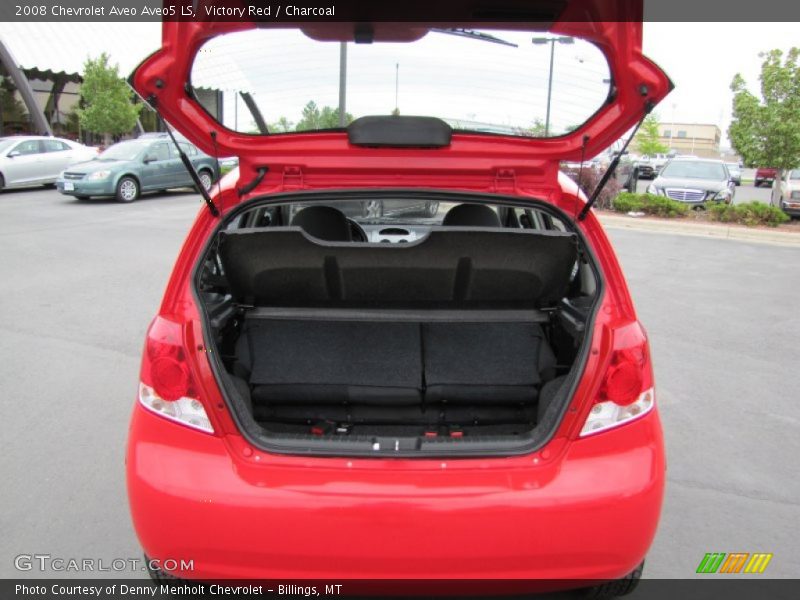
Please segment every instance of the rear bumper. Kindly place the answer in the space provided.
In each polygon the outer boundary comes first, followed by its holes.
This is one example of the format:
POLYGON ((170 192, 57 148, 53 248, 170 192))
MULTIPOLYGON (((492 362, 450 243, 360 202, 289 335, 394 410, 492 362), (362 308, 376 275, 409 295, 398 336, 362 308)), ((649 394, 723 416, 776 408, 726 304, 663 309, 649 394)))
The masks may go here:
POLYGON ((188 579, 464 578, 573 580, 618 578, 632 571, 643 559, 654 537, 662 503, 665 465, 661 429, 656 410, 628 425, 574 442, 564 452, 549 454, 546 450, 524 457, 453 460, 357 459, 272 456, 252 451, 238 435, 221 438, 189 430, 145 411, 137 404, 133 414, 127 457, 128 492, 135 530, 148 557, 193 560, 193 570, 173 573, 188 579))
POLYGON ((781 205, 782 209, 787 215, 794 216, 800 216, 800 200, 786 200, 782 201, 781 205))

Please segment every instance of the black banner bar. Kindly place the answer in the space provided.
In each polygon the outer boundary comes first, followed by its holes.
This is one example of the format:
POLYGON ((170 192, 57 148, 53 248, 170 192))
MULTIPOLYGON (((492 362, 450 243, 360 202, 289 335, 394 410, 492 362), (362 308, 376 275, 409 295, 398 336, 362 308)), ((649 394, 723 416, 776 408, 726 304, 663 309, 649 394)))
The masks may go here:
MULTIPOLYGON (((156 584, 146 579, 128 580, 98 579, 31 579, 26 580, 0 580, 0 597, 4 600, 18 599, 41 600, 126 600, 148 598, 163 600, 174 598, 210 599, 239 598, 274 598, 284 600, 316 598, 440 598, 537 598, 543 600, 564 600, 586 596, 586 581, 515 580, 370 580, 222 581, 214 583, 201 583, 176 580, 156 584), (551 591, 564 589, 572 587, 572 591, 551 591)), ((727 600, 795 600, 800 581, 791 579, 763 579, 759 576, 725 578, 715 574, 696 579, 670 580, 643 579, 627 599, 636 600, 714 600, 723 598, 727 600)))
MULTIPOLYGON (((571 0, 436 0, 405 0, 401 2, 350 0, 302 0, 286 2, 282 0, 3 0, 0 4, 0 22, 124 22, 173 20, 214 21, 312 22, 317 21, 346 22, 360 21, 483 22, 546 22, 559 15, 569 6, 571 0)), ((728 0, 724 2, 698 2, 694 0, 644 0, 644 20, 651 22, 777 22, 800 21, 800 3, 783 0, 728 0)), ((618 2, 600 2, 608 14, 594 15, 592 20, 641 20, 641 12, 625 16, 624 9, 636 3, 618 2)))

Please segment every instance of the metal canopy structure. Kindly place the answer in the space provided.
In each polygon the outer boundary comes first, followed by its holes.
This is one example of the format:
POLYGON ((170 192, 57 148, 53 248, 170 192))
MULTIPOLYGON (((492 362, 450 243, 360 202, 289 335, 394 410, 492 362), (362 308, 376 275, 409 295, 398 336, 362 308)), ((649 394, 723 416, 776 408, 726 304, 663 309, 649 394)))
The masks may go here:
POLYGON ((39 107, 36 102, 33 90, 26 75, 18 65, 16 61, 2 40, 0 40, 0 62, 18 90, 22 99, 26 106, 32 124, 35 129, 34 133, 42 135, 52 135, 52 131, 50 125, 45 117, 44 113, 39 107))

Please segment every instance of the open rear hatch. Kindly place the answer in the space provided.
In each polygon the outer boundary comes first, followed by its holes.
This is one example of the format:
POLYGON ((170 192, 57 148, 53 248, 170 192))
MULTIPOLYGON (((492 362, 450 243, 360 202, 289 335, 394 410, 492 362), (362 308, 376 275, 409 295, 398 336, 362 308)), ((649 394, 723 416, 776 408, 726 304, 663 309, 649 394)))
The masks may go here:
POLYGON ((164 21, 162 48, 143 62, 131 77, 133 89, 178 130, 209 155, 239 157, 240 189, 257 181, 247 192, 256 194, 259 189, 328 187, 389 177, 396 185, 419 186, 419 177, 453 183, 481 175, 495 179, 500 169, 513 170, 518 185, 552 201, 559 195, 557 176, 559 161, 577 161, 600 153, 630 129, 672 89, 668 77, 641 53, 641 1, 611 3, 600 0, 504 3, 502 11, 492 2, 445 3, 434 10, 443 22, 381 22, 389 10, 378 3, 337 4, 337 20, 357 16, 357 21, 332 23, 319 19, 287 23, 273 17, 217 16, 220 3, 199 1, 196 12, 203 21, 164 21), (409 143, 407 135, 413 125, 372 127, 367 137, 344 127, 350 120, 325 120, 325 109, 309 122, 299 109, 316 95, 309 81, 332 86, 328 98, 334 98, 337 63, 343 85, 338 88, 338 105, 355 118, 402 113, 409 104, 421 115, 441 97, 442 108, 432 115, 443 119, 453 135, 436 136, 441 126, 430 121, 422 143, 409 143), (377 61, 380 71, 366 73, 359 61, 364 50, 389 45, 410 47, 426 43, 424 56, 377 61), (300 31, 302 40, 338 62, 316 63, 314 51, 281 53, 280 48, 288 27, 300 31), (444 88, 425 97, 426 84, 415 88, 414 64, 428 79, 443 81, 444 88), (459 63, 436 63, 443 56, 461 56, 482 69, 475 78, 459 63), (383 95, 373 112, 361 113, 359 101, 380 89, 383 95), (559 119, 557 112, 586 91, 591 86, 593 103, 577 103, 559 119), (565 63, 566 73, 547 79, 548 47, 557 67, 565 63), (280 99, 291 92, 300 93, 288 119, 280 99), (316 65, 321 71, 305 79, 282 80, 287 70, 297 77, 316 65), (371 92, 358 95, 358 76, 363 76, 371 92), (340 42, 356 43, 339 62, 340 42), (308 127, 302 135, 285 135, 302 122, 308 127), (472 97, 475 106, 458 107, 460 97, 472 97), (504 65, 519 62, 519 73, 504 72, 504 65), (574 73, 586 80, 573 84, 565 79, 574 73), (485 119, 477 96, 486 94, 485 119), (273 67, 293 58, 299 64, 273 67), (425 72, 426 62, 434 64, 435 71, 425 72), (513 101, 531 102, 513 109, 513 101), (412 104, 415 97, 421 96, 424 104, 412 104), (463 70, 463 79, 452 79, 463 70))

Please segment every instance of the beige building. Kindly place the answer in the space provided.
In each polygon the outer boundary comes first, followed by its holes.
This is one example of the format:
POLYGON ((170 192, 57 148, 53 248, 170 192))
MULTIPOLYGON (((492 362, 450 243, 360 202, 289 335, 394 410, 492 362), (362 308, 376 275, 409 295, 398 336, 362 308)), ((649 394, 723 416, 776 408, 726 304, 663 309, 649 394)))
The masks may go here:
POLYGON ((681 154, 692 154, 700 157, 711 158, 720 158, 720 148, 721 130, 716 124, 680 123, 659 123, 660 142, 681 154))

